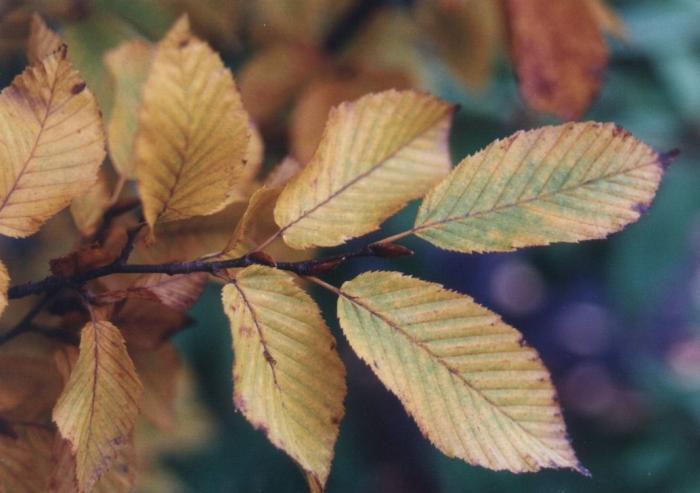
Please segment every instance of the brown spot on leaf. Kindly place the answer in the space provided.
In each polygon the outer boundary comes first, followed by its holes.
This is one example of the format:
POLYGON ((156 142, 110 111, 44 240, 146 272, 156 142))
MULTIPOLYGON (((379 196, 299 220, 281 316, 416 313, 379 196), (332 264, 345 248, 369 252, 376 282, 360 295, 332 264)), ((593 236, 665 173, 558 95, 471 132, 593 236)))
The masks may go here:
POLYGON ((185 38, 180 41, 178 45, 178 48, 182 49, 186 47, 189 43, 190 42, 190 38, 185 38))
POLYGON ((240 332, 241 336, 246 337, 251 337, 253 334, 253 330, 250 326, 246 325, 241 325, 240 332))
POLYGON ((86 84, 84 81, 77 83, 71 88, 71 94, 76 95, 82 92, 86 87, 86 84))

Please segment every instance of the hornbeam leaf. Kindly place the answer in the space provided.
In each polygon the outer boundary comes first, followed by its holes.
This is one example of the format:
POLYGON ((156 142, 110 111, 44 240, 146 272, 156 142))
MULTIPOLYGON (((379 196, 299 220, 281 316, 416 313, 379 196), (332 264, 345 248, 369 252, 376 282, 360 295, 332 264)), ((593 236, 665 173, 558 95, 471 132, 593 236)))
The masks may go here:
POLYGON ((399 92, 392 90, 363 97, 356 101, 339 105, 330 112, 323 136, 314 156, 305 169, 289 182, 279 197, 275 210, 275 220, 280 227, 285 241, 293 248, 302 249, 314 246, 334 246, 377 229, 381 223, 411 200, 421 196, 450 170, 450 161, 447 140, 453 109, 449 104, 424 94, 408 91, 399 92))
POLYGON ((77 481, 81 492, 90 491, 93 486, 112 466, 123 446, 127 444, 138 413, 139 402, 143 389, 126 349, 124 340, 118 328, 106 321, 89 322, 82 330, 79 356, 70 378, 53 411, 53 418, 62 436, 68 440, 75 456, 77 481))
POLYGON ((36 64, 59 49, 64 44, 60 37, 55 32, 50 29, 39 15, 33 13, 31 21, 30 33, 27 45, 27 58, 30 64, 36 64))
POLYGON ((157 46, 143 91, 142 103, 135 143, 136 174, 143 203, 145 218, 152 230, 156 222, 165 222, 214 213, 227 206, 230 190, 244 177, 244 162, 250 137, 249 118, 243 107, 232 76, 219 57, 208 45, 191 34, 187 17, 183 16, 157 46))
POLYGON ((123 176, 131 179, 135 178, 135 167, 133 150, 134 146, 134 140, 138 126, 139 106, 141 102, 141 95, 151 62, 154 49, 148 42, 141 40, 132 40, 122 44, 106 53, 104 57, 104 63, 114 83, 114 103, 107 129, 110 156, 116 170, 123 176))
POLYGON ((327 479, 340 421, 344 413, 343 402, 346 391, 344 368, 335 348, 335 342, 314 301, 297 285, 290 274, 263 266, 251 266, 241 271, 232 283, 225 286, 222 295, 224 309, 230 320, 235 358, 233 371, 234 389, 234 401, 237 407, 255 427, 263 431, 274 445, 283 450, 298 463, 305 472, 312 488, 321 489, 327 479))
POLYGON ((104 212, 109 208, 111 201, 111 196, 110 185, 104 169, 99 169, 98 176, 95 185, 89 189, 86 193, 73 199, 70 206, 70 213, 77 228, 83 236, 88 237, 94 234, 102 223, 104 212))
POLYGON ((355 352, 370 366, 386 387, 396 394, 428 439, 445 454, 491 469, 517 472, 534 471, 544 468, 572 468, 584 473, 567 441, 565 427, 548 373, 535 351, 524 344, 519 333, 501 321, 497 315, 482 307, 467 296, 446 290, 442 286, 392 272, 369 272, 345 283, 339 292, 338 314, 342 329, 355 352))
POLYGON ((511 57, 516 68, 521 94, 528 105, 538 111, 550 113, 566 119, 576 119, 582 115, 598 93, 608 58, 605 42, 595 14, 587 2, 576 0, 559 0, 555 2, 548 0, 506 0, 504 4, 509 33, 511 57))
POLYGON ((17 436, 13 437, 0 434, 0 493, 34 493, 46 490, 48 482, 47 477, 51 471, 51 453, 53 433, 41 427, 22 425, 13 427, 17 436))
POLYGON ((507 138, 493 143, 478 153, 466 158, 438 185, 426 196, 419 210, 413 232, 439 247, 462 252, 507 251, 522 247, 603 238, 637 220, 653 199, 669 157, 660 156, 647 145, 616 125, 587 122, 545 127, 535 130, 518 132, 507 138))
POLYGON ((185 312, 194 305, 202 293, 208 279, 208 273, 194 273, 190 274, 173 275, 163 274, 147 274, 136 279, 133 285, 126 290, 126 297, 154 299, 166 306, 178 311, 185 312))
POLYGON ((98 169, 104 157, 104 136, 95 99, 76 70, 66 58, 66 48, 64 44, 60 49, 24 71, 0 95, 0 161, 2 168, 0 175, 0 234, 15 237, 26 237, 36 232, 43 223, 70 203, 71 199, 87 191, 94 184, 98 169))

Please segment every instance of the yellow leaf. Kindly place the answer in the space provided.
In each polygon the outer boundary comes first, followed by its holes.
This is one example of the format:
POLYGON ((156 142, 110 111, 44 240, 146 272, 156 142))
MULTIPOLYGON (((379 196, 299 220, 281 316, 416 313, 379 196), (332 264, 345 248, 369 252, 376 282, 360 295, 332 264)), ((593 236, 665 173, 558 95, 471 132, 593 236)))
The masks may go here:
POLYGON ((537 111, 549 113, 565 119, 576 119, 583 114, 598 94, 608 57, 606 45, 594 14, 585 3, 578 0, 532 0, 526 1, 508 0, 504 3, 508 25, 511 56, 515 65, 521 93, 527 104, 537 111))
POLYGON ((0 162, 2 166, 0 177, 0 234, 15 237, 25 237, 35 233, 44 222, 69 204, 71 199, 87 191, 94 184, 98 169, 104 157, 104 138, 98 109, 94 97, 66 57, 65 47, 22 72, 0 95, 0 162))
POLYGON ((236 258, 252 251, 264 240, 275 232, 275 226, 270 216, 276 200, 280 193, 280 189, 263 186, 252 195, 245 211, 234 231, 230 241, 223 251, 223 256, 230 258, 236 258))
POLYGON ((439 285, 391 272, 370 272, 346 282, 339 292, 338 311, 341 326, 353 349, 373 370, 385 386, 395 394, 429 440, 447 456, 460 458, 469 463, 493 469, 517 472, 534 471, 544 468, 572 468, 583 472, 567 440, 565 427, 548 373, 535 351, 524 344, 519 333, 467 296, 449 291, 439 285))
POLYGON ((605 0, 585 0, 598 25, 601 30, 619 39, 625 39, 627 36, 627 31, 624 24, 611 7, 607 4, 605 0))
POLYGON ((71 215, 76 226, 83 236, 87 237, 91 236, 96 232, 102 221, 104 213, 110 205, 111 199, 111 195, 110 188, 107 177, 103 169, 99 169, 97 181, 93 187, 83 194, 73 199, 70 206, 71 215))
POLYGON ((156 222, 166 222, 201 215, 209 215, 221 210, 227 205, 229 193, 244 174, 244 162, 250 137, 249 120, 243 107, 232 76, 219 57, 208 45, 191 34, 187 18, 183 16, 157 46, 144 88, 138 129, 135 142, 136 170, 146 220, 152 230, 156 222))
POLYGON ((426 196, 419 210, 414 229, 417 235, 442 248, 464 252, 507 251, 522 247, 603 238, 637 220, 653 199, 663 172, 663 159, 648 146, 616 125, 589 122, 568 124, 518 133, 493 143, 478 153, 464 159, 447 178, 426 196))
POLYGON ((127 352, 123 338, 118 328, 106 321, 87 323, 81 332, 80 354, 69 380, 53 411, 53 418, 62 436, 69 441, 76 460, 76 473, 80 492, 87 492, 113 464, 122 448, 128 441, 138 413, 139 402, 143 389, 127 352))
POLYGON ((266 177, 264 181, 264 185, 269 188, 274 188, 283 186, 295 176, 303 167, 297 160, 290 156, 286 156, 279 164, 274 167, 266 177))
POLYGON ((342 104, 331 111, 322 139, 314 156, 305 169, 289 182, 279 197, 275 210, 275 218, 287 243, 293 248, 302 249, 314 246, 333 246, 377 229, 381 223, 411 200, 421 196, 450 170, 450 159, 447 142, 453 107, 446 103, 422 93, 388 91, 363 97, 354 102, 342 104))
POLYGON ((224 287, 222 297, 224 309, 230 320, 235 358, 233 372, 235 405, 253 425, 264 432, 272 443, 292 457, 308 475, 312 484, 323 486, 328 475, 339 424, 344 412, 343 401, 346 392, 344 368, 335 348, 335 342, 315 303, 294 281, 293 275, 263 266, 252 266, 241 271, 233 282, 224 287))
POLYGON ((261 133, 252 121, 249 124, 250 138, 245 158, 245 166, 239 180, 229 192, 227 200, 228 204, 247 201, 255 190, 260 186, 257 180, 258 175, 262 167, 264 156, 264 143, 261 133))
POLYGON ((0 262, 0 314, 1 316, 8 304, 7 292, 9 288, 10 279, 9 274, 5 265, 1 260, 0 262))
POLYGON ((405 89, 411 87, 411 82, 403 72, 398 70, 375 69, 370 66, 344 66, 328 76, 317 79, 308 84, 299 96, 290 118, 290 130, 291 152, 297 160, 304 164, 309 162, 317 148, 323 132, 330 110, 342 102, 356 99, 366 94, 391 89, 405 89))
POLYGON ((150 44, 141 40, 133 40, 124 43, 106 53, 104 60, 105 65, 114 83, 114 105, 107 129, 110 157, 115 168, 122 176, 131 179, 135 178, 135 167, 133 151, 135 135, 138 127, 138 112, 141 101, 141 94, 148 72, 154 50, 150 44))
POLYGON ((27 47, 27 59, 31 65, 41 62, 45 58, 60 49, 64 43, 58 35, 48 27, 41 17, 35 13, 32 15, 30 31, 27 47))

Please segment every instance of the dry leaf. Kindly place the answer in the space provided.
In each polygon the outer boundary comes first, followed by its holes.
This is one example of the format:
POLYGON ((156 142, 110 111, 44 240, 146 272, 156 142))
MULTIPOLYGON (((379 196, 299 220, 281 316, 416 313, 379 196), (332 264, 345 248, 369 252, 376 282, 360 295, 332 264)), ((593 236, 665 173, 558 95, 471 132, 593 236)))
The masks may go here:
POLYGON ((9 274, 5 265, 1 260, 0 262, 0 314, 1 316, 8 304, 7 292, 9 288, 10 280, 9 274))
POLYGON ((104 140, 99 111, 93 96, 78 73, 67 59, 65 47, 27 69, 0 93, 0 162, 4 163, 0 181, 0 233, 11 237, 24 237, 35 233, 46 220, 68 205, 73 198, 84 193, 94 184, 98 169, 104 157, 104 140))
POLYGON ((511 56, 515 65, 521 92, 528 105, 538 111, 549 113, 565 119, 577 119, 586 111, 598 93, 607 63, 607 48, 596 19, 586 3, 579 0, 527 0, 505 0, 509 32, 511 56))
POLYGON ((46 491, 48 483, 48 476, 51 470, 51 448, 53 433, 41 426, 29 426, 24 425, 16 427, 18 437, 15 438, 0 434, 0 486, 0 493, 34 493, 46 491))
POLYGON ((53 411, 53 418, 62 436, 69 441, 76 460, 76 474, 80 492, 90 491, 95 484, 114 464, 122 447, 128 443, 138 412, 139 402, 143 389, 126 349, 124 340, 118 328, 107 321, 89 322, 82 330, 79 356, 70 378, 53 411))
POLYGON ((135 143, 136 171, 145 217, 152 231, 157 222, 167 222, 202 215, 209 215, 221 210, 227 205, 230 191, 241 179, 250 137, 248 116, 243 108, 231 74, 219 57, 208 45, 191 34, 187 18, 183 16, 157 46, 144 88, 138 128, 135 143))
POLYGON ((100 169, 98 173, 97 182, 84 194, 73 199, 71 203, 70 210, 72 217, 77 228, 84 237, 90 237, 95 234, 102 222, 104 212, 109 208, 111 201, 111 195, 109 183, 104 169, 100 169))
POLYGON ((518 332, 501 321, 498 316, 477 304, 469 297, 445 289, 439 285, 391 272, 373 272, 363 274, 343 285, 338 302, 338 314, 342 329, 356 353, 369 365, 385 386, 395 394, 429 440, 447 456, 460 458, 469 463, 493 469, 517 472, 536 471, 542 468, 571 468, 583 472, 567 439, 565 427, 548 373, 535 351, 524 344, 518 332))
POLYGON ((64 43, 58 35, 48 27, 42 18, 36 13, 32 15, 30 31, 27 47, 27 57, 29 64, 37 64, 47 57, 61 48, 64 43))
POLYGON ((190 321, 189 317, 181 311, 170 308, 157 301, 152 301, 144 299, 127 299, 122 305, 117 308, 112 321, 120 328, 129 346, 146 350, 156 350, 174 334, 185 327, 190 321))

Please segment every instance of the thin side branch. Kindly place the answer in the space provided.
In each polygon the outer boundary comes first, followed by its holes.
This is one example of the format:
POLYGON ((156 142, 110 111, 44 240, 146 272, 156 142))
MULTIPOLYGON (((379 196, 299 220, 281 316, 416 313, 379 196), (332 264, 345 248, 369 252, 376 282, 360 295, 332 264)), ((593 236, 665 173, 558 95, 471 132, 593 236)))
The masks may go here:
POLYGON ((122 261, 122 256, 113 263, 69 276, 51 275, 39 281, 29 282, 11 287, 8 291, 8 299, 16 299, 31 295, 54 292, 63 288, 79 288, 89 281, 114 274, 145 274, 158 273, 172 275, 204 272, 212 274, 229 269, 246 267, 252 265, 265 265, 295 273, 301 276, 315 276, 330 271, 350 259, 360 257, 399 257, 413 254, 410 249, 391 243, 380 243, 365 246, 358 250, 344 254, 296 262, 276 262, 269 256, 260 252, 255 252, 235 259, 219 260, 201 260, 156 264, 127 264, 122 261))

